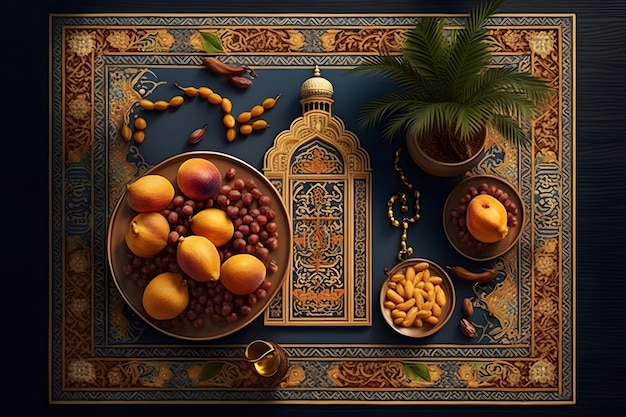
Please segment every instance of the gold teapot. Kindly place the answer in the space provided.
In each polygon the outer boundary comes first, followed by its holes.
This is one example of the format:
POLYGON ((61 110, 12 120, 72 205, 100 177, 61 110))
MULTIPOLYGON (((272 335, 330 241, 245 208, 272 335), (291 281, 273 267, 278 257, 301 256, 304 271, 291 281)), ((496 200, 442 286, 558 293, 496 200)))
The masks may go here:
POLYGON ((257 374, 263 377, 282 376, 286 374, 288 367, 288 358, 284 349, 276 343, 262 340, 255 340, 248 344, 245 350, 245 357, 248 362, 252 363, 257 374))

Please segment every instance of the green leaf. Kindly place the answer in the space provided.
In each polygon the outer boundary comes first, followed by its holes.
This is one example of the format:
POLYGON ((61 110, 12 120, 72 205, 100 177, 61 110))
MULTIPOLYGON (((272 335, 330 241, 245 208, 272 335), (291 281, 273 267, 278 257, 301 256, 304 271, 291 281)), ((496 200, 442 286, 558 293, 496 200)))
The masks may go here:
POLYGON ((223 47, 221 41, 218 36, 212 33, 200 32, 201 36, 201 43, 204 50, 208 53, 224 53, 223 47))
POLYGON ((224 363, 222 362, 208 362, 204 364, 200 373, 199 380, 201 382, 211 379, 217 376, 220 372, 223 367, 224 363))
POLYGON ((411 380, 416 381, 420 381, 431 382, 430 373, 427 366, 423 364, 417 363, 404 363, 403 368, 405 373, 411 380))

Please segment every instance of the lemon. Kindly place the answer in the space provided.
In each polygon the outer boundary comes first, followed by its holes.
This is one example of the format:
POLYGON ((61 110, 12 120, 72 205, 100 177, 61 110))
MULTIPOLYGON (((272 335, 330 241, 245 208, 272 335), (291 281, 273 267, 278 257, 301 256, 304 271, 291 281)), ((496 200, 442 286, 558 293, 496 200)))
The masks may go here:
POLYGON ((220 274, 220 281, 225 288, 234 294, 239 295, 246 295, 255 291, 263 282, 266 276, 266 266, 260 259, 253 255, 245 253, 239 253, 228 258, 222 263, 220 274))
POLYGON ((189 295, 186 282, 183 278, 181 274, 170 272, 164 272, 154 277, 145 288, 142 298, 142 304, 148 315, 153 318, 159 320, 167 320, 172 319, 183 313, 189 302, 189 295))
POLYGON ((201 282, 209 282, 219 280, 221 260, 219 253, 215 245, 208 239, 199 235, 190 235, 188 236, 181 236, 178 241, 176 256, 177 262, 183 272, 195 280, 201 282))
POLYGON ((224 210, 217 208, 206 208, 193 215, 189 220, 191 228, 194 234, 203 236, 210 240, 215 246, 220 247, 227 243, 232 237, 234 233, 234 225, 232 221, 224 210))
POLYGON ((468 230, 473 237, 482 242, 487 243, 495 243, 505 238, 508 233, 507 216, 507 212, 505 207, 499 200, 492 196, 487 194, 480 194, 473 198, 468 205, 466 215, 466 223, 468 230))
POLYGON ((130 222, 125 233, 125 241, 131 252, 137 256, 144 258, 152 258, 167 246, 170 229, 169 223, 161 213, 153 212, 148 213, 139 213, 130 222))
POLYGON ((168 179, 161 175, 155 174, 149 174, 141 177, 127 186, 127 200, 129 205, 134 211, 141 212, 147 212, 160 211, 166 209, 172 201, 175 195, 175 190, 173 185, 168 179))

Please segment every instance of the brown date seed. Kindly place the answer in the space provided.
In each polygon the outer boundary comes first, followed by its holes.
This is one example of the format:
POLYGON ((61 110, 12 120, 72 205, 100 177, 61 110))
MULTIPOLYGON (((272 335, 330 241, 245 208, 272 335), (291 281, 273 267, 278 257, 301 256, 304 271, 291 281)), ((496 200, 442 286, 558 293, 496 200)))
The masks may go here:
POLYGON ((471 299, 465 297, 462 303, 462 310, 465 315, 469 317, 470 316, 473 314, 473 307, 471 299))
POLYGON ((193 131, 190 135, 188 140, 189 144, 195 144, 201 141, 205 134, 208 126, 206 123, 204 126, 193 131))
POLYGON ((471 338, 476 337, 477 333, 475 328, 468 320, 464 319, 462 319, 460 323, 461 329, 461 331, 465 337, 471 338))

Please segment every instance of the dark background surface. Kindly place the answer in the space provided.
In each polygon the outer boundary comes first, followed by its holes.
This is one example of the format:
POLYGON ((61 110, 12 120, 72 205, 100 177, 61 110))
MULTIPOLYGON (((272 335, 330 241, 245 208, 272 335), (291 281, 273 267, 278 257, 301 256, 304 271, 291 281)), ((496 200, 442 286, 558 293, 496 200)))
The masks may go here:
POLYGON ((626 199, 624 195, 626 110, 624 69, 626 62, 626 4, 621 0, 510 0, 499 12, 524 14, 575 13, 577 23, 576 112, 577 164, 576 168, 577 296, 577 404, 573 406, 356 406, 235 405, 108 406, 48 405, 48 232, 48 68, 48 17, 50 13, 298 13, 466 13, 478 0, 391 0, 295 1, 281 0, 225 2, 194 0, 147 1, 89 0, 12 2, 2 10, 3 43, 10 51, 2 66, 3 83, 2 118, 4 125, 3 150, 6 156, 2 166, 6 197, 4 221, 5 247, 10 248, 3 256, 5 286, 3 307, 5 327, 5 368, 3 374, 4 406, 17 412, 49 416, 160 415, 231 414, 290 416, 336 415, 349 416, 376 416, 384 414, 485 416, 508 415, 582 416, 620 413, 626 403, 624 348, 626 337, 624 318, 626 252, 622 243, 626 227, 626 199))

